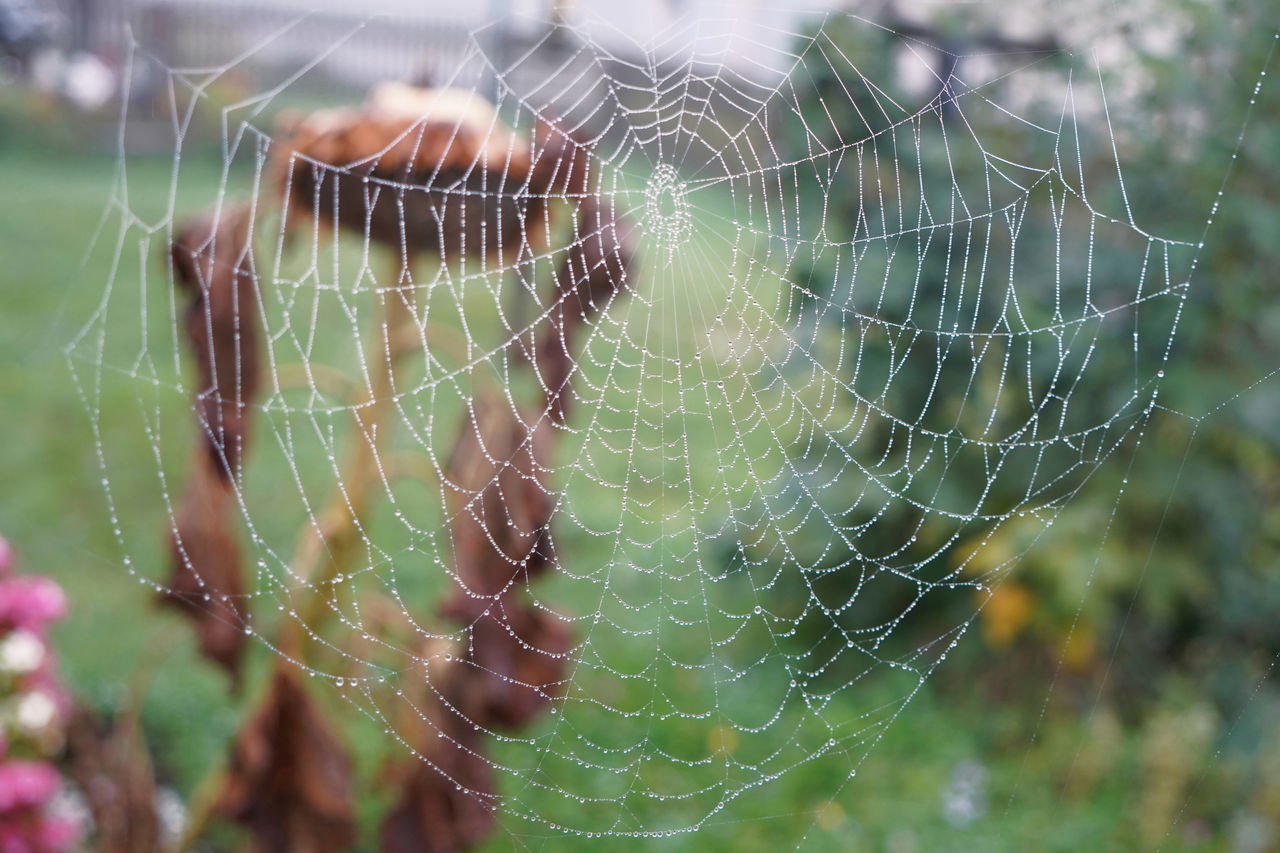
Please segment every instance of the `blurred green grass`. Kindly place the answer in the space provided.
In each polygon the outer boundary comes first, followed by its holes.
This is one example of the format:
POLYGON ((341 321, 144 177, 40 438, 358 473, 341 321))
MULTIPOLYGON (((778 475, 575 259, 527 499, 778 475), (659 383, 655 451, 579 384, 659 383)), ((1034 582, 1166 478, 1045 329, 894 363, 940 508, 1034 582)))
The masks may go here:
POLYGON ((90 251, 89 240, 101 224, 116 172, 114 157, 49 155, 36 148, 0 151, 2 182, 21 205, 7 205, 0 217, 0 256, 5 259, 4 307, 0 314, 0 478, 5 485, 0 503, 0 528, 13 543, 26 570, 49 573, 68 589, 73 615, 56 630, 64 672, 77 694, 98 707, 113 708, 123 699, 130 676, 147 657, 164 657, 150 690, 147 724, 160 749, 173 756, 166 769, 175 781, 190 783, 222 745, 234 726, 235 715, 223 685, 196 661, 194 642, 175 616, 154 609, 147 591, 123 573, 100 487, 89 422, 64 357, 64 349, 101 294, 77 284, 97 275, 109 264, 114 240, 100 240, 90 251))

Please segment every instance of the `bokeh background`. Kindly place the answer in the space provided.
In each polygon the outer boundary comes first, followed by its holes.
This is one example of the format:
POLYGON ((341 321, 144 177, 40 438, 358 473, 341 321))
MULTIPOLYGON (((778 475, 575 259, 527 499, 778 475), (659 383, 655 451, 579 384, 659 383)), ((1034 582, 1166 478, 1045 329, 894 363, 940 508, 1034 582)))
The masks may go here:
MULTIPOLYGON (((1047 534, 1006 524, 982 559, 1015 566, 990 597, 956 595, 922 615, 944 627, 975 616, 972 630, 896 719, 847 785, 843 769, 816 762, 783 777, 752 819, 710 823, 701 834, 636 843, 652 849, 766 850, 797 843, 820 850, 1278 850, 1280 840, 1280 534, 1280 92, 1272 82, 1280 6, 1274 0, 1047 3, 871 3, 810 9, 686 2, 391 4, 369 23, 346 4, 162 2, 0 0, 0 526, 29 568, 57 577, 69 593, 72 611, 54 634, 63 672, 73 695, 108 721, 135 714, 173 825, 236 728, 243 701, 199 655, 187 625, 126 574, 103 500, 89 420, 67 364, 66 347, 102 298, 117 246, 111 209, 126 174, 130 209, 163 218, 169 205, 175 136, 164 68, 208 69, 210 81, 182 139, 184 180, 209 195, 223 182, 221 109, 280 85, 281 74, 358 27, 359 37, 272 98, 266 113, 351 103, 374 81, 450 79, 475 29, 490 56, 515 56, 554 20, 625 55, 627 40, 656 37, 690 16, 719 24, 675 30, 692 43, 710 31, 736 56, 763 42, 777 49, 823 25, 866 75, 921 106, 937 94, 902 52, 934 50, 940 68, 957 55, 956 74, 1011 75, 998 96, 1030 115, 1053 82, 1086 67, 1101 78, 1111 112, 1082 110, 1085 128, 1117 147, 1092 146, 1085 174, 1114 172, 1114 156, 1124 162, 1128 202, 1150 232, 1204 243, 1155 411, 1139 445, 1128 440, 1093 475, 1047 534)), ((102 428, 151 468, 147 438, 127 435, 128 385, 97 407, 102 428)), ((124 523, 157 540, 162 507, 145 487, 133 490, 117 480, 124 523)), ((503 826, 485 849, 565 849, 590 842, 538 837, 526 827, 503 826)), ((360 761, 365 821, 372 827, 379 801, 377 760, 360 761)), ((363 754, 389 748, 358 719, 347 732, 363 754)), ((238 850, 234 828, 214 828, 198 849, 238 850)), ((1117 183, 1100 187, 1102 209, 1120 209, 1117 183)), ((851 228, 857 209, 836 204, 829 215, 851 228)), ((1079 396, 1072 405, 1107 411, 1107 400, 1079 396)), ((803 146, 782 122, 779 143, 803 146)), ((821 281, 823 269, 806 269, 806 285, 821 281)), ((371 828, 358 849, 376 849, 371 828)), ((492 80, 458 80, 483 91, 492 80)))

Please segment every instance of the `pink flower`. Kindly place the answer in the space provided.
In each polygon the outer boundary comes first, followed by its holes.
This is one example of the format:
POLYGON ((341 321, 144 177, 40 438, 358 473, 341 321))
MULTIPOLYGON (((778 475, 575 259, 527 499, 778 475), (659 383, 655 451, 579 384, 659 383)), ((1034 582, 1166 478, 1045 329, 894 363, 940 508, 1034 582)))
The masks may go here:
POLYGON ((71 849, 81 834, 75 826, 62 819, 45 817, 37 814, 28 816, 21 822, 6 823, 0 817, 0 853, 60 853, 71 849))
POLYGON ((0 853, 61 853, 70 849, 80 838, 80 827, 73 821, 59 815, 47 813, 46 808, 59 789, 60 778, 53 766, 45 762, 33 761, 17 761, 0 764, 0 853))
POLYGON ((71 820, 59 817, 44 816, 37 829, 36 838, 39 843, 37 850, 52 853, 70 849, 79 839, 81 834, 79 826, 71 820))
POLYGON ((43 806, 58 790, 60 781, 58 773, 50 763, 38 761, 12 761, 0 765, 0 825, 12 812, 43 806))
POLYGON ((0 630, 12 630, 16 628, 39 631, 49 622, 62 617, 66 611, 66 598, 61 588, 50 579, 36 576, 0 578, 0 630))
MULTIPOLYGON (((54 675, 55 658, 47 649, 42 632, 47 623, 64 615, 68 606, 62 589, 50 579, 33 576, 19 577, 11 573, 15 557, 7 541, 0 537, 0 669, 12 676, 5 689, 16 703, 15 730, 37 734, 55 724, 60 726, 69 709, 69 700, 54 675)), ((0 853, 65 853, 77 843, 82 832, 76 822, 54 812, 54 800, 62 781, 54 765, 41 761, 7 761, 7 732, 0 732, 0 853)))

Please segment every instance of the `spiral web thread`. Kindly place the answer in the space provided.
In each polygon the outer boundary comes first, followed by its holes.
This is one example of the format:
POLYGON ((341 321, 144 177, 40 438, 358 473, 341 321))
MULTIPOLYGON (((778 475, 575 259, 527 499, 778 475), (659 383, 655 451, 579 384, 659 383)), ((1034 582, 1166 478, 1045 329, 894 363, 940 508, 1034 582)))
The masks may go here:
MULTIPOLYGON (((1036 538, 1117 448, 1139 438, 1154 407, 1199 244, 1147 233, 1128 205, 1121 175, 1082 175, 1087 145, 1115 150, 1115 139, 1090 139, 1076 113, 1107 108, 1099 87, 1063 75, 1039 105, 1007 106, 1011 83, 1041 58, 1016 57, 992 80, 947 79, 914 105, 861 72, 826 24, 749 48, 669 32, 668 40, 620 53, 571 31, 553 30, 524 55, 495 64, 478 36, 448 86, 488 92, 504 125, 528 137, 539 119, 555 120, 590 141, 602 204, 631 227, 638 260, 620 295, 589 320, 567 388, 574 407, 548 478, 556 551, 553 576, 527 589, 534 606, 567 619, 573 634, 570 674, 547 716, 526 731, 487 730, 503 814, 555 832, 647 836, 696 830, 802 765, 820 761, 846 780, 950 650, 1020 555, 982 556, 992 535, 1014 525, 1036 538), (923 604, 959 595, 969 615, 941 634, 923 604), (1123 383, 1094 366, 1127 363, 1123 383), (1115 211, 1096 206, 1094 195, 1122 201, 1115 211), (1034 246, 1018 242, 1036 223, 1034 246)), ((289 569, 294 531, 317 520, 320 497, 342 478, 342 447, 354 413, 339 388, 369 386, 373 307, 393 286, 370 238, 322 228, 332 211, 290 209, 267 189, 275 136, 262 115, 323 64, 317 56, 263 93, 222 109, 221 171, 207 181, 183 150, 192 106, 250 54, 218 68, 167 70, 175 130, 173 180, 162 212, 135 212, 125 169, 106 224, 117 250, 99 309, 68 350, 94 429, 106 493, 130 575, 163 592, 150 534, 133 532, 137 496, 175 523, 175 486, 191 435, 192 381, 171 282, 152 271, 179 209, 250 195, 267 389, 253 405, 258 424, 235 496, 254 570, 244 631, 271 647, 274 625, 299 620, 290 592, 314 583, 289 569), (312 225, 284 233, 290 215, 312 225)), ((423 352, 392 396, 394 451, 410 473, 382 471, 377 512, 358 529, 360 555, 351 570, 326 581, 332 610, 357 640, 311 639, 328 654, 303 665, 415 755, 419 745, 399 732, 411 685, 431 687, 429 661, 467 643, 467 630, 439 622, 430 608, 455 574, 444 488, 450 450, 481 397, 516 412, 526 398, 517 350, 556 307, 543 283, 569 242, 512 261, 453 256, 409 270, 423 352)), ((931 71, 922 53, 907 39, 907 55, 931 71)))

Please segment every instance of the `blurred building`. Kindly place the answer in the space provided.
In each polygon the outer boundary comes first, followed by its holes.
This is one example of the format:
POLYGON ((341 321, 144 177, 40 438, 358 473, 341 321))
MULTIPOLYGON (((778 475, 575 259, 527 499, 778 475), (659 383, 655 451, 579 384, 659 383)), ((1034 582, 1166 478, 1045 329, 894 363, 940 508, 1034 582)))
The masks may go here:
POLYGON ((563 53, 582 47, 555 33, 555 22, 569 23, 573 38, 587 41, 592 54, 645 70, 684 60, 696 50, 698 62, 712 71, 722 63, 755 78, 782 75, 790 65, 791 36, 823 9, 838 5, 837 0, 774 3, 763 0, 549 0, 480 0, 462 4, 445 0, 383 0, 356 8, 346 0, 47 0, 62 22, 62 40, 68 50, 90 52, 111 66, 120 67, 135 47, 169 68, 232 69, 251 74, 306 69, 333 82, 359 89, 384 79, 476 85, 478 81, 454 76, 480 74, 479 68, 463 69, 468 57, 478 51, 490 65, 508 67, 531 49, 552 47, 563 53))

